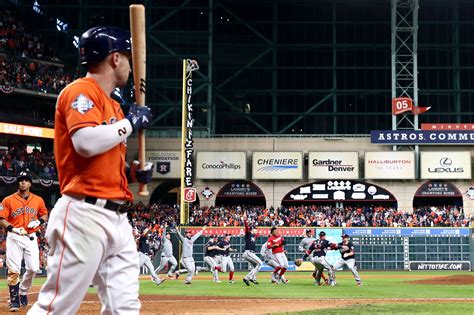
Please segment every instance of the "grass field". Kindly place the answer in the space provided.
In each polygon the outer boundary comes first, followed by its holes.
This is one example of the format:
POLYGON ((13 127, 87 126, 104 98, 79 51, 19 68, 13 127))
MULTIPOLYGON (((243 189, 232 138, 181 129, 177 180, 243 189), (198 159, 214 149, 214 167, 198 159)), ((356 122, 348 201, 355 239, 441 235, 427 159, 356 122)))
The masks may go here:
MULTIPOLYGON (((142 314, 159 314, 171 310, 190 313, 225 313, 225 306, 235 313, 279 313, 296 312, 295 314, 384 314, 474 314, 474 277, 472 272, 367 272, 361 271, 364 286, 357 286, 350 272, 337 272, 337 286, 315 286, 309 272, 288 272, 287 277, 291 283, 276 285, 270 283, 269 273, 259 273, 259 284, 248 287, 242 282, 243 273, 235 273, 236 284, 227 284, 227 274, 220 274, 222 283, 213 283, 209 273, 199 273, 188 287, 182 283, 184 279, 166 281, 158 287, 146 277, 142 277, 140 284, 140 294, 143 306, 142 314), (468 285, 447 285, 446 278, 453 275, 472 280, 468 285), (407 282, 428 279, 440 284, 412 284, 407 282), (165 304, 170 305, 165 310, 157 306, 165 304)), ((33 292, 38 291, 40 285, 44 282, 44 278, 35 279, 33 292)), ((6 289, 6 281, 2 280, 2 287, 6 289)), ((6 290, 2 290, 3 297, 7 295, 6 290)))

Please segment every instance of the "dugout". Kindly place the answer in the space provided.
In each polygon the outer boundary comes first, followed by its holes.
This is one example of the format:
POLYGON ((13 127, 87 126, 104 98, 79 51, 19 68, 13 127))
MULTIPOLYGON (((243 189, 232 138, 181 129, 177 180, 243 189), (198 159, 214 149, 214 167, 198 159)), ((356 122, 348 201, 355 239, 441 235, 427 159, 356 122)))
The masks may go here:
POLYGON ((452 206, 463 207, 463 201, 462 194, 458 188, 450 181, 436 180, 429 180, 424 183, 419 187, 415 193, 413 200, 413 206, 414 208, 426 206, 444 206, 448 205, 452 206))
POLYGON ((397 207, 397 200, 391 192, 381 186, 371 183, 353 180, 339 180, 326 180, 305 184, 294 189, 285 195, 281 203, 284 206, 314 205, 335 205, 338 207, 368 205, 367 206, 397 207))

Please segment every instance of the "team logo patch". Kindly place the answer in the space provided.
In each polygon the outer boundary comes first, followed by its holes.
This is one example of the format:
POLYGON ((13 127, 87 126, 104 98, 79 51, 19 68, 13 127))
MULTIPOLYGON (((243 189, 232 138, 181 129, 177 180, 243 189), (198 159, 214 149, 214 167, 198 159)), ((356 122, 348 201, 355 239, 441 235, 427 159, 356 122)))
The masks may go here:
POLYGON ((83 115, 89 111, 94 107, 94 103, 92 101, 82 94, 80 94, 73 102, 71 105, 71 108, 77 111, 83 115))
POLYGON ((157 162, 156 167, 157 172, 163 175, 164 175, 170 172, 170 162, 157 162))

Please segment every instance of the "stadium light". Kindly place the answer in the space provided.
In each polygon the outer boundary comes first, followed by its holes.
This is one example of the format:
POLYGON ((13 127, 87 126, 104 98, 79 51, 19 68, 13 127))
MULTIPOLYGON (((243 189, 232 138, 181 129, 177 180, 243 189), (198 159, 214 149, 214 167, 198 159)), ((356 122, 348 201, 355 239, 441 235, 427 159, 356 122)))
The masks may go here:
POLYGON ((37 13, 38 14, 43 15, 44 13, 41 8, 39 3, 37 2, 39 1, 34 1, 33 6, 33 11, 37 13))
POLYGON ((79 46, 79 38, 78 36, 74 36, 73 40, 73 44, 75 48, 78 48, 79 46))
POLYGON ((58 19, 56 19, 56 27, 58 31, 62 32, 67 33, 68 28, 68 24, 58 19))

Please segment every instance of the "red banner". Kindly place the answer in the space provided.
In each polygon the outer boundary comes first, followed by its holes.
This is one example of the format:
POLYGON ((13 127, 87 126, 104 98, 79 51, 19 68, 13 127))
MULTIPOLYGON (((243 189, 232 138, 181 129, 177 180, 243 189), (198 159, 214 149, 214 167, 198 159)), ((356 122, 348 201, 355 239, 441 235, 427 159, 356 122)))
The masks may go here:
POLYGON ((413 101, 411 98, 407 97, 399 97, 401 98, 396 98, 392 99, 392 115, 398 115, 402 113, 411 111, 413 115, 417 115, 425 112, 429 110, 431 108, 429 107, 421 107, 415 106, 413 105, 413 101))
POLYGON ((472 123, 446 123, 434 124, 425 123, 421 124, 421 130, 474 130, 474 124, 472 123))
MULTIPOLYGON (((223 227, 207 227, 203 234, 205 236, 209 236, 215 234, 220 236, 226 234, 230 234, 234 236, 243 236, 245 233, 245 227, 230 227, 229 228, 223 227)), ((278 228, 279 234, 283 236, 303 236, 306 228, 294 228, 282 227, 278 228)), ((271 227, 259 227, 258 230, 259 234, 263 236, 269 236, 271 227)), ((193 234, 194 234, 202 230, 202 227, 185 227, 185 230, 191 230, 193 234)))

